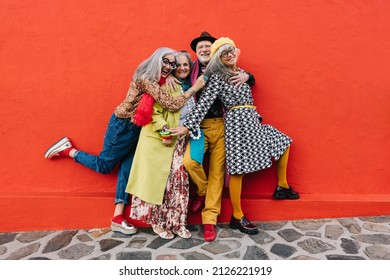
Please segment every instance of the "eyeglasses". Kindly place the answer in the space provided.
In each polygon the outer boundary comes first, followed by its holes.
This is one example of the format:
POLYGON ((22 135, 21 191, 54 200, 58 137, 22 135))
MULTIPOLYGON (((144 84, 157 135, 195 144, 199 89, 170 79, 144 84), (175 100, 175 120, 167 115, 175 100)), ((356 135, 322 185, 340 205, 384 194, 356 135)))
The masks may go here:
POLYGON ((221 53, 221 57, 226 58, 227 58, 229 54, 234 54, 235 50, 235 47, 229 47, 229 48, 225 50, 221 53))
POLYGON ((162 58, 162 62, 164 66, 169 67, 173 70, 177 68, 177 66, 176 62, 170 62, 169 59, 165 58, 162 58))

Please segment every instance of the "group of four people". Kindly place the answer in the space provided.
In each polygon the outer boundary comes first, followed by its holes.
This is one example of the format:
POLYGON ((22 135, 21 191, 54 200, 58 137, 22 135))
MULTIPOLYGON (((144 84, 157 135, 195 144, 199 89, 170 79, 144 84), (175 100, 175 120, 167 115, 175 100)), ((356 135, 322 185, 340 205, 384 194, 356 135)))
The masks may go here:
POLYGON ((241 192, 243 175, 270 167, 274 158, 277 162, 278 184, 273 195, 274 199, 299 199, 299 194, 287 183, 286 172, 291 138, 269 125, 264 124, 254 105, 251 87, 255 81, 254 77, 237 66, 237 61, 240 51, 236 47, 234 41, 226 37, 216 39, 206 32, 202 32, 200 36, 191 41, 190 47, 197 54, 197 60, 193 63, 187 51, 177 52, 168 48, 160 48, 138 66, 132 79, 126 98, 116 109, 109 122, 101 154, 97 156, 75 149, 66 136, 46 150, 45 158, 52 158, 56 156, 71 156, 75 161, 100 173, 109 173, 119 163, 114 212, 110 229, 126 234, 133 234, 138 231, 134 226, 128 223, 123 215, 125 205, 130 203, 130 217, 150 224, 156 234, 165 239, 173 239, 175 234, 183 238, 190 238, 191 234, 186 227, 188 208, 195 212, 202 211, 202 219, 204 239, 209 242, 215 240, 217 219, 221 209, 222 190, 226 179, 225 166, 229 175, 229 192, 233 210, 230 227, 248 234, 258 234, 258 228, 246 218, 241 207, 241 192), (197 195, 189 208, 189 179, 193 181, 197 187, 197 195), (203 164, 203 154, 209 150, 209 170, 205 172, 203 164))

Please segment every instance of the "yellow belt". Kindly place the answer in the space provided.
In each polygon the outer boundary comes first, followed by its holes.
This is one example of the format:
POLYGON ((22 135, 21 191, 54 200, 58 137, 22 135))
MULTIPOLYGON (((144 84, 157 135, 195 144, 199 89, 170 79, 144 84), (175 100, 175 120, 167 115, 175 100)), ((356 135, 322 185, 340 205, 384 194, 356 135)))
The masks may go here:
POLYGON ((229 110, 233 109, 244 108, 256 108, 256 106, 252 105, 236 105, 238 106, 233 106, 229 108, 229 110))

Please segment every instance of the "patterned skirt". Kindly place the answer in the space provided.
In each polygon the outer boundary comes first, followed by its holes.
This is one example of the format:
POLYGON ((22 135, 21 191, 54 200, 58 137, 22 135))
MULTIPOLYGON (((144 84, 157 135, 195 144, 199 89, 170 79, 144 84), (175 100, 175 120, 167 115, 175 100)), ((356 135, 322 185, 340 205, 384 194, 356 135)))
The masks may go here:
POLYGON ((228 110, 225 121, 225 140, 227 164, 228 174, 245 174, 271 167, 272 163, 272 158, 277 161, 280 157, 291 144, 292 139, 275 128, 270 125, 261 124, 259 117, 260 117, 255 108, 241 108, 237 109, 228 110))
POLYGON ((189 178, 187 173, 184 168, 183 159, 185 148, 185 137, 181 137, 177 139, 175 148, 173 154, 173 158, 170 173, 168 178, 163 200, 162 205, 157 205, 146 202, 135 196, 132 197, 130 216, 133 219, 139 220, 151 225, 156 225, 165 229, 178 231, 180 228, 187 225, 188 202, 189 198, 189 178))

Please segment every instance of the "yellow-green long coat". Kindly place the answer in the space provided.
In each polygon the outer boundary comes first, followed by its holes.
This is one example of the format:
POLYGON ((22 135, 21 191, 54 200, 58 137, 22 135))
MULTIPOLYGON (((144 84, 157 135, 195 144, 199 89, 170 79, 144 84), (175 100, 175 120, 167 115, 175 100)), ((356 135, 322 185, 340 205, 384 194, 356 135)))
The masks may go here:
MULTIPOLYGON (((180 110, 173 112, 169 112, 161 107, 156 101, 153 108, 153 118, 152 122, 142 128, 140 134, 130 173, 129 180, 125 191, 138 197, 144 201, 158 205, 162 204, 163 197, 171 165, 174 149, 176 142, 176 137, 173 138, 173 145, 170 147, 163 146, 161 137, 157 131, 162 129, 165 124, 169 128, 177 127, 179 124, 180 114, 180 110)), ((170 94, 174 97, 181 94, 179 90, 170 94)))

